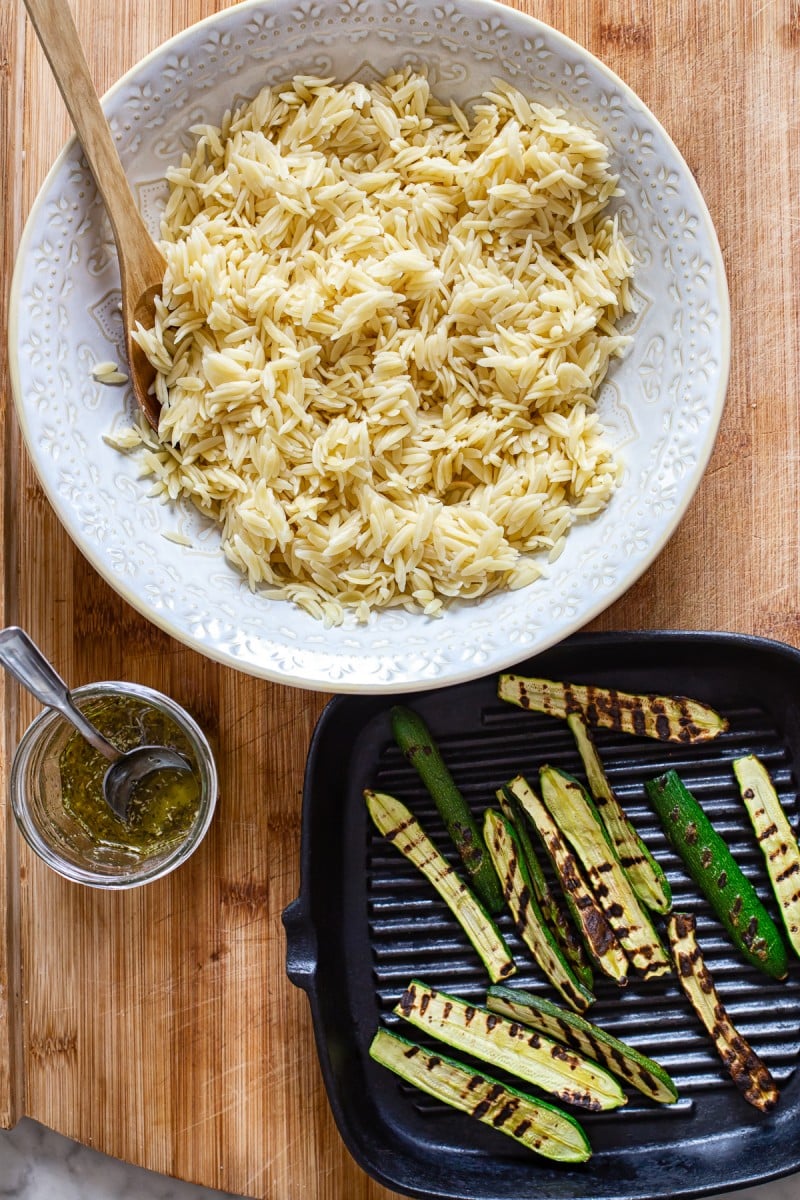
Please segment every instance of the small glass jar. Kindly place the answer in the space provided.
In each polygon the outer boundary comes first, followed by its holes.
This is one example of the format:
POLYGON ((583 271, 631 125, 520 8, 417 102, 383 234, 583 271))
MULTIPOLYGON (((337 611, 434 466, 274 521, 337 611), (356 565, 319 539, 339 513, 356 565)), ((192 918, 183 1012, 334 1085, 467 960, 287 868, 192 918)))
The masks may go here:
POLYGON ((69 880, 104 889, 129 889, 162 877, 185 862, 202 840, 210 824, 217 800, 217 771, 210 746, 196 722, 175 701, 148 687, 126 682, 101 682, 79 687, 70 693, 82 711, 109 697, 131 698, 174 722, 187 745, 199 785, 199 799, 192 823, 181 837, 147 854, 94 838, 62 801, 61 753, 76 730, 54 709, 44 709, 33 721, 21 739, 12 764, 10 787, 13 811, 22 834, 35 852, 54 870, 69 880))

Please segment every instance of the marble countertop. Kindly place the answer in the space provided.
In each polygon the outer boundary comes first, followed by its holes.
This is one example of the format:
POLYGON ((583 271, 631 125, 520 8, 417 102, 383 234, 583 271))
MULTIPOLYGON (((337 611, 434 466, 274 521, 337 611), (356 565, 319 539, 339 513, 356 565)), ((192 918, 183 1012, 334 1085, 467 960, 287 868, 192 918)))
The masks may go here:
MULTIPOLYGON (((233 1200, 230 1194, 199 1187, 156 1174, 109 1157, 87 1147, 75 1143, 29 1119, 23 1119, 14 1129, 0 1132, 0 1200, 233 1200)), ((715 1200, 797 1200, 800 1190, 800 1175, 795 1175, 759 1187, 721 1194, 715 1200)))
MULTIPOLYGON (((224 1200, 228 1194, 193 1185, 154 1173, 110 1157, 66 1138, 25 1117, 13 1130, 0 1130, 0 1200, 224 1200)), ((782 1195, 773 1200, 785 1200, 782 1195)))

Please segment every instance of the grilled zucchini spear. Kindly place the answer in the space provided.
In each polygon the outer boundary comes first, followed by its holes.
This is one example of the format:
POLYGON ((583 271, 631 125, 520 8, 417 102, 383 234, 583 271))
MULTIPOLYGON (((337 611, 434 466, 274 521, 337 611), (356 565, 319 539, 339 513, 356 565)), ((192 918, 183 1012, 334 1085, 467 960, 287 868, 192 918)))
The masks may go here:
POLYGON ((414 980, 409 984, 394 1012, 418 1028, 424 1030, 453 1048, 499 1067, 571 1104, 593 1111, 613 1109, 627 1103, 627 1098, 616 1080, 596 1064, 550 1039, 478 1007, 414 980))
POLYGON ((753 886, 740 869, 723 839, 714 828, 698 802, 690 793, 673 769, 646 784, 646 792, 663 825, 670 843, 683 860, 689 873, 708 901, 735 944, 748 961, 776 979, 785 979, 788 970, 787 953, 777 928, 762 904, 753 886))
POLYGON ((584 1012, 594 1001, 594 996, 577 978, 557 944, 554 936, 544 920, 515 830, 501 813, 488 809, 484 818, 484 837, 502 886, 504 896, 518 932, 547 978, 570 1006, 579 1012, 584 1012))
POLYGON ((504 789, 511 797, 517 800, 537 831, 547 854, 559 879, 565 898, 591 958, 604 973, 621 985, 627 981, 628 960, 606 916, 585 880, 576 858, 567 844, 559 828, 538 796, 523 777, 517 776, 504 789))
POLYGON ((765 859, 766 866, 789 941, 796 954, 800 955, 800 849, 767 770, 756 756, 751 755, 734 760, 733 767, 745 805, 765 859))
POLYGON ((664 1068, 635 1049, 575 1013, 569 1012, 547 1000, 521 989, 494 984, 488 990, 487 1005, 490 1010, 513 1021, 519 1021, 536 1030, 561 1041, 580 1053, 592 1058, 644 1094, 662 1103, 674 1103, 678 1098, 677 1088, 664 1068))
POLYGON ((592 889, 633 966, 647 976, 661 975, 669 970, 669 959, 648 916, 640 904, 621 866, 611 841, 590 798, 578 781, 559 769, 547 766, 540 770, 542 797, 554 820, 572 846, 587 873, 592 889))
POLYGON ((696 923, 694 916, 687 914, 673 914, 667 920, 667 930, 678 978, 685 993, 701 1022, 713 1040, 717 1051, 737 1086, 749 1102, 763 1112, 770 1112, 777 1104, 779 1092, 768 1069, 733 1025, 716 991, 712 977, 705 964, 695 935, 696 923))
POLYGON ((582 713, 574 712, 568 716, 567 721, 581 757, 591 793, 602 821, 610 836, 622 866, 639 900, 653 911, 663 914, 669 911, 672 901, 671 889, 663 871, 650 852, 620 804, 608 780, 589 727, 582 713))
POLYGON ((700 702, 688 698, 628 693, 614 689, 559 682, 504 673, 499 680, 498 697, 525 709, 565 719, 573 712, 581 712, 589 724, 665 741, 698 742, 713 738, 728 728, 728 722, 716 712, 700 702))
POLYGON ((506 1134, 527 1148, 547 1158, 565 1162, 584 1162, 591 1156, 591 1148, 583 1129, 573 1117, 545 1101, 533 1098, 453 1060, 428 1051, 390 1031, 381 1029, 376 1034, 370 1046, 370 1057, 403 1079, 441 1101, 506 1134))
POLYGON ((545 922, 555 937, 557 943, 573 972, 582 985, 591 991, 593 984, 593 973, 575 924, 562 897, 551 888, 546 878, 532 840, 528 819, 518 800, 508 788, 499 788, 495 794, 504 815, 516 834, 521 852, 522 860, 527 868, 535 898, 539 905, 545 922))
POLYGON ((513 959, 503 938, 492 919, 455 870, 439 852, 408 809, 397 798, 365 789, 364 797, 372 819, 379 831, 399 849, 422 873, 434 887, 453 913, 483 962, 491 979, 496 982, 511 976, 516 969, 513 959))
POLYGON ((466 869, 469 882, 489 911, 496 914, 502 910, 503 902, 501 888, 485 846, 478 824, 452 777, 430 732, 421 716, 405 706, 394 706, 390 713, 393 735, 399 747, 407 759, 416 769, 436 805, 466 869))

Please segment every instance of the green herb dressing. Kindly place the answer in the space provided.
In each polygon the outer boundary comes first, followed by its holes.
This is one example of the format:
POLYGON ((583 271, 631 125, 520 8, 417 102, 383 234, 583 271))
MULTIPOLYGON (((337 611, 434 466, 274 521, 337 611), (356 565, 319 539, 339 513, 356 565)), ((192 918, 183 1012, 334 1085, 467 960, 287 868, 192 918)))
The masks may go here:
POLYGON ((120 821, 108 807, 103 796, 102 783, 109 762, 76 731, 70 736, 59 756, 63 806, 97 844, 120 847, 147 857, 182 839, 191 827, 197 815, 200 798, 199 770, 189 740, 171 717, 135 696, 105 696, 85 707, 86 716, 121 752, 143 745, 164 745, 175 749, 186 756, 192 767, 192 774, 161 769, 144 778, 133 791, 127 824, 120 821))

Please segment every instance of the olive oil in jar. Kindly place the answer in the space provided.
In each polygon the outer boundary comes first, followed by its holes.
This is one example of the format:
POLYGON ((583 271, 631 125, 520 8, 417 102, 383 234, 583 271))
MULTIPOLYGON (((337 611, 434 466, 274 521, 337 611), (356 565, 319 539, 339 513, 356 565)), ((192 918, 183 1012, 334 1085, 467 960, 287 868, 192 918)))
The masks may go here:
POLYGON ((161 745, 171 747, 185 756, 192 767, 191 773, 160 770, 146 776, 133 791, 127 822, 120 821, 105 802, 102 785, 109 762, 76 731, 65 744, 59 758, 63 806, 94 842, 111 847, 118 847, 143 858, 161 851, 185 836, 197 817, 200 799, 199 771, 190 743, 175 721, 168 715, 135 696, 110 695, 95 700, 84 709, 85 714, 113 745, 123 752, 142 745, 161 745))

